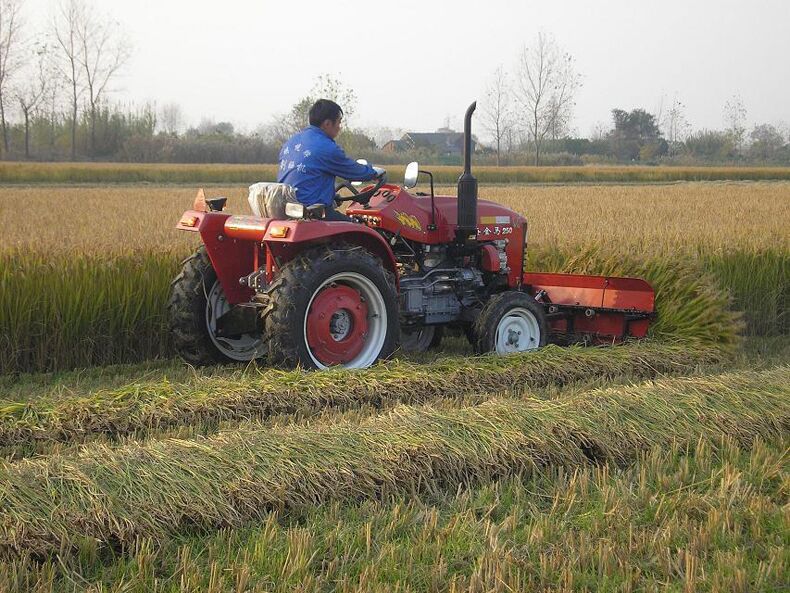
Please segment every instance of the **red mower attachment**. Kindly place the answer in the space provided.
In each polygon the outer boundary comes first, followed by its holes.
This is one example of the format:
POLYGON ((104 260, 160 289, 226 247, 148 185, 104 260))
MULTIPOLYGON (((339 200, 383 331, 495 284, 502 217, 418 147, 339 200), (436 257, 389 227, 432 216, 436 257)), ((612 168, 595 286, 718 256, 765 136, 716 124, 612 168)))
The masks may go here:
POLYGON ((636 278, 529 272, 523 274, 523 284, 536 300, 545 305, 551 333, 565 341, 582 341, 600 344, 619 342, 629 337, 640 338, 646 335, 650 321, 655 315, 653 288, 645 281, 636 278))

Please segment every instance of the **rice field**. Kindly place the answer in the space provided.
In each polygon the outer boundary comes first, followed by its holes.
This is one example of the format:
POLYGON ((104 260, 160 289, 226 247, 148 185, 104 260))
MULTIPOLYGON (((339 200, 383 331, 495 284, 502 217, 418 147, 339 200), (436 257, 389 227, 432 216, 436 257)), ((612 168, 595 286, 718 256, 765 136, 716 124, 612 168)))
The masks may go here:
MULTIPOLYGON (((790 251, 790 182, 716 182, 651 185, 480 185, 480 198, 499 202, 527 216, 531 246, 553 245, 573 246, 591 244, 648 253, 673 253, 692 254, 737 249, 790 251)), ((136 185, 105 186, 29 185, 0 187, 0 215, 5 224, 0 242, 3 251, 14 248, 48 254, 54 251, 85 255, 123 254, 142 251, 188 251, 196 244, 193 235, 173 231, 183 211, 190 208, 199 185, 136 185)), ((206 187, 207 196, 228 196, 228 212, 248 213, 247 186, 260 178, 254 177, 247 183, 206 187)), ((455 186, 437 186, 437 193, 455 196, 455 186)))
MULTIPOLYGON (((416 359, 404 355, 365 371, 284 371, 260 366, 190 369, 171 359, 163 304, 180 259, 195 248, 195 238, 172 228, 194 197, 195 187, 152 185, 6 185, 0 188, 0 363, 0 592, 375 591, 782 591, 788 575, 788 436, 790 432, 790 330, 788 292, 790 267, 790 181, 700 182, 654 185, 481 185, 481 195, 524 213, 530 221, 529 262, 533 269, 639 276, 654 284, 659 314, 647 340, 614 348, 547 347, 540 352, 504 358, 472 357, 464 339, 446 340, 445 350, 416 359)), ((246 212, 246 185, 211 186, 206 193, 228 196, 231 211, 246 212)))
MULTIPOLYGON (((248 183, 250 179, 273 181, 277 173, 277 164, 169 164, 119 163, 65 163, 2 162, 0 166, 0 183, 140 183, 248 183)), ((613 182, 660 183, 680 181, 759 180, 790 180, 790 167, 722 167, 585 165, 541 167, 523 166, 498 167, 492 166, 475 166, 475 174, 480 181, 486 183, 563 183, 584 182, 609 183, 613 182)), ((438 183, 455 183, 461 171, 461 166, 443 166, 429 165, 438 183)), ((386 165, 391 179, 402 179, 405 165, 386 165)))
POLYGON ((261 428, 253 424, 195 439, 162 439, 113 447, 102 444, 87 444, 76 453, 52 454, 43 459, 23 460, 0 468, 0 497, 5 505, 0 530, 0 556, 65 552, 84 543, 124 545, 144 537, 160 542, 182 531, 240 526, 250 519, 261 519, 269 510, 300 510, 338 499, 373 498, 488 480, 504 473, 526 473, 544 466, 579 466, 590 462, 626 464, 639 453, 659 444, 693 446, 697 441, 727 435, 736 442, 749 445, 755 438, 777 438, 790 426, 790 368, 780 367, 768 371, 674 380, 581 392, 551 402, 529 397, 493 398, 475 406, 447 409, 405 406, 368 418, 261 428))
POLYGON ((787 574, 785 490, 780 477, 786 465, 786 442, 756 442, 749 451, 724 438, 715 444, 701 441, 691 447, 656 447, 639 455, 636 464, 622 468, 586 465, 579 468, 555 468, 433 494, 395 496, 383 503, 376 501, 324 505, 293 518, 275 512, 256 526, 174 538, 160 546, 145 539, 112 560, 99 563, 96 550, 85 544, 81 555, 39 563, 29 557, 7 563, 0 574, 0 589, 10 591, 123 591, 156 593, 190 591, 314 592, 332 590, 345 592, 396 591, 666 591, 713 592, 782 591, 787 574))
POLYGON ((462 402, 476 401, 480 393, 519 393, 537 389, 570 385, 586 381, 615 381, 695 373, 696 368, 724 363, 731 357, 717 345, 682 342, 646 342, 615 349, 549 346, 537 353, 504 359, 453 356, 436 359, 429 365, 396 359, 372 369, 351 373, 340 371, 316 373, 259 368, 216 376, 196 376, 176 382, 167 379, 130 382, 117 388, 93 390, 90 394, 51 394, 30 398, 0 399, 0 452, 15 458, 52 451, 53 445, 93 441, 115 442, 127 438, 147 438, 150 434, 177 433, 185 428, 190 435, 211 433, 223 424, 248 420, 265 421, 282 415, 301 420, 317 417, 326 412, 367 409, 380 410, 402 404, 416 405, 444 399, 462 402), (440 375, 445 382, 435 382, 440 375))
MULTIPOLYGON (((195 187, 130 186, 96 187, 37 186, 0 188, 0 214, 7 230, 0 239, 0 373, 43 371, 135 361, 171 355, 163 305, 180 260, 195 248, 198 240, 190 234, 176 232, 172 225, 193 200, 195 187)), ((525 214, 530 221, 529 264, 532 269, 575 272, 637 274, 659 283, 669 264, 675 277, 692 277, 696 295, 722 289, 730 294, 734 310, 741 311, 747 335, 782 335, 790 332, 788 277, 790 270, 790 183, 739 183, 732 182, 637 186, 509 186, 483 187, 480 196, 503 203, 525 214)), ((228 196, 230 211, 246 212, 246 186, 210 187, 209 194, 228 196)), ((700 311, 700 305, 677 308, 692 316, 700 311)), ((672 290, 687 290, 682 283, 674 282, 672 290)))

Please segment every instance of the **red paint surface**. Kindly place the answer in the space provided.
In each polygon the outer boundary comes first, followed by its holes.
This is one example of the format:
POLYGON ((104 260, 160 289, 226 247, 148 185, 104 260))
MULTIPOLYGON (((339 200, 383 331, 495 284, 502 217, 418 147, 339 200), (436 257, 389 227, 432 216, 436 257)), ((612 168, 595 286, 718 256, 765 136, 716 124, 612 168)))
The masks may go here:
MULTIPOLYGON (((385 185, 372 197, 367 208, 353 202, 347 210, 348 215, 363 215, 380 217, 381 221, 375 227, 399 234, 404 237, 421 243, 434 245, 454 242, 457 225, 457 198, 453 196, 434 196, 436 230, 428 230, 431 223, 431 196, 418 196, 410 194, 406 189, 395 185, 385 185), (403 221, 416 222, 418 228, 403 221)), ((517 213, 497 203, 480 199, 477 206, 478 226, 478 242, 488 242, 498 240, 506 240, 507 244, 505 249, 509 264, 508 283, 509 287, 516 287, 519 283, 521 271, 520 266, 526 219, 517 213), (508 218, 510 223, 482 223, 485 219, 494 217, 508 218)))
POLYGON ((482 269, 488 272, 500 272, 501 264, 498 251, 495 246, 488 244, 490 245, 484 245, 481 249, 481 265, 482 269))
POLYGON ((234 237, 228 237, 225 233, 225 223, 230 215, 219 212, 208 212, 203 214, 203 218, 198 227, 212 265, 222 286, 228 302, 232 304, 249 301, 255 295, 252 288, 240 286, 239 279, 243 276, 248 276, 253 270, 254 249, 258 248, 254 243, 234 237))
POLYGON ((533 294, 545 289, 550 303, 595 308, 602 308, 648 312, 654 312, 654 292, 651 286, 644 280, 632 278, 594 276, 532 272, 523 273, 523 285, 531 286, 533 294))
POLYGON ((361 352, 368 334, 368 308, 357 290, 344 285, 326 287, 315 297, 307 314, 307 342, 313 354, 323 365, 330 366, 349 362, 361 352), (351 320, 348 334, 340 340, 335 340, 331 333, 331 322, 333 315, 340 312, 345 312, 350 316, 351 320))

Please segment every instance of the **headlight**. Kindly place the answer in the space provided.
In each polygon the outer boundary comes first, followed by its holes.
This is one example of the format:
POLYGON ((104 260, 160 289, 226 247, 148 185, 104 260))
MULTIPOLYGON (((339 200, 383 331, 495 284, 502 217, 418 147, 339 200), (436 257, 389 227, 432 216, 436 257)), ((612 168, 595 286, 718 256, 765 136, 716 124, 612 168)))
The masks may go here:
POLYGON ((304 218, 305 209, 303 205, 299 203, 288 202, 285 206, 285 213, 289 218, 293 218, 298 219, 304 218))

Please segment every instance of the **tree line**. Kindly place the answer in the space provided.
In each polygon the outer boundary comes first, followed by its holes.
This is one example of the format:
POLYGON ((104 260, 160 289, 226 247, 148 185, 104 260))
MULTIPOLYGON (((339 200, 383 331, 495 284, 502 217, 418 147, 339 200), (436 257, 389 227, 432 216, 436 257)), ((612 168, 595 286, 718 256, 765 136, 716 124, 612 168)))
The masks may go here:
MULTIPOLYGON (((132 46, 122 27, 86 0, 63 0, 49 18, 45 30, 31 34, 24 13, 24 0, 0 0, 0 156, 6 160, 89 160, 143 162, 249 163, 276 162, 281 142, 307 124, 307 110, 318 97, 334 99, 344 107, 346 126, 338 140, 350 154, 362 154, 381 163, 403 162, 410 159, 446 164, 460 163, 460 155, 442 154, 425 149, 392 154, 379 150, 388 140, 400 138, 406 130, 380 127, 368 129, 355 126, 356 94, 341 79, 328 75, 318 76, 312 89, 285 113, 273 116, 270 121, 247 133, 236 130, 232 123, 206 120, 188 127, 181 107, 175 103, 134 105, 112 98, 112 85, 132 55, 132 46)), ((690 164, 721 163, 790 164, 789 130, 765 122, 746 130, 747 109, 736 95, 723 106, 724 129, 693 131, 679 98, 655 111, 613 108, 610 123, 598 125, 589 137, 581 137, 573 128, 574 103, 583 82, 572 57, 550 35, 541 33, 520 52, 510 73, 502 65, 493 72, 480 104, 481 127, 488 140, 477 144, 479 162, 498 164, 667 163, 690 164)))
POLYGON ((540 32, 533 42, 522 49, 513 72, 508 73, 501 65, 494 71, 486 88, 483 115, 484 128, 493 140, 490 150, 494 155, 496 164, 521 164, 529 154, 531 164, 579 164, 587 162, 704 164, 709 163, 733 163, 790 164, 790 129, 768 123, 757 124, 749 131, 746 127, 747 110, 739 96, 734 94, 723 107, 724 130, 693 130, 685 115, 685 106, 677 97, 666 107, 662 104, 655 113, 640 107, 632 110, 612 109, 610 125, 598 125, 590 138, 578 137, 572 126, 575 97, 582 83, 571 55, 562 49, 552 36, 540 32))

